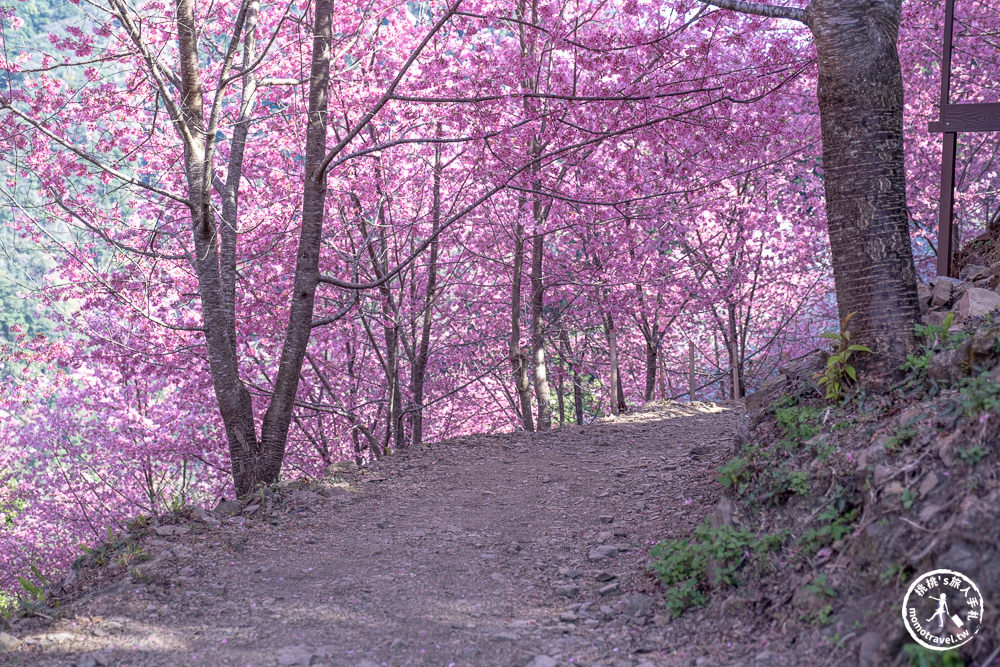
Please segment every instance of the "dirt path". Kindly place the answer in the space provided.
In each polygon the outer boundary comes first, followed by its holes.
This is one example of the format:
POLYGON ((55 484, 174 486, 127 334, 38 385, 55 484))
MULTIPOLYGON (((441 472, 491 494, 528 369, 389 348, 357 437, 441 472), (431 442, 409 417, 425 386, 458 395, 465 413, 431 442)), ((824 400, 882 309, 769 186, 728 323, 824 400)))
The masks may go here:
POLYGON ((349 490, 326 499, 305 490, 292 493, 302 508, 273 522, 244 516, 188 523, 182 527, 154 526, 142 543, 155 560, 62 608, 55 624, 15 627, 23 643, 0 660, 22 665, 452 665, 625 665, 721 664, 721 659, 695 658, 698 644, 718 642, 721 637, 695 637, 662 614, 662 596, 644 569, 649 547, 659 539, 683 535, 712 509, 719 491, 713 468, 728 457, 739 412, 704 404, 671 404, 582 428, 570 427, 539 435, 520 434, 456 439, 356 472, 349 490))

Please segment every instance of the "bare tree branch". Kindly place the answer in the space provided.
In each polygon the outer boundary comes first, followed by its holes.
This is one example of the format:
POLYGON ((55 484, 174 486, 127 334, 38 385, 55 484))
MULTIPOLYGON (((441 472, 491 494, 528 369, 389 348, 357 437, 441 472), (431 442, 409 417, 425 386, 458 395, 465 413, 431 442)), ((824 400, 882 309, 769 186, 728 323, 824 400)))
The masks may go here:
POLYGON ((700 0, 704 3, 722 9, 771 18, 783 18, 800 22, 806 24, 806 14, 804 9, 737 0, 700 0))

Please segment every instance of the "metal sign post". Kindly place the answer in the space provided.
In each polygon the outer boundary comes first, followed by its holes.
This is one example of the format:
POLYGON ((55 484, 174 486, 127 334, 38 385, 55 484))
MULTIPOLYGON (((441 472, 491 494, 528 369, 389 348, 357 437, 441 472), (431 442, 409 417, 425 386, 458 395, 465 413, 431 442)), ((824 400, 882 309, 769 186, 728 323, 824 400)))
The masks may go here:
POLYGON ((954 266, 952 261, 958 240, 954 225, 954 200, 957 142, 957 133, 962 132, 977 132, 1000 131, 1000 103, 980 103, 950 104, 951 67, 954 25, 954 0, 946 0, 942 58, 940 120, 929 124, 928 131, 943 133, 943 141, 939 214, 937 275, 952 276, 954 266))

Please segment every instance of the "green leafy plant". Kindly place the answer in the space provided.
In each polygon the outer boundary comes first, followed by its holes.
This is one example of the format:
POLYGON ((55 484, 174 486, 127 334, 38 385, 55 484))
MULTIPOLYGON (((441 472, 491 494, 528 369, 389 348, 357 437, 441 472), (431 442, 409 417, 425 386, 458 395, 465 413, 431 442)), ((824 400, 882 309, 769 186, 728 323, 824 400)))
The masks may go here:
POLYGON ((974 445, 966 448, 959 449, 957 453, 959 457, 968 465, 975 465, 988 454, 987 450, 978 445, 974 445))
POLYGON ((825 626, 830 624, 833 611, 833 608, 831 604, 827 604, 817 611, 814 623, 819 626, 825 626))
POLYGON ((916 495, 913 491, 908 488, 902 490, 901 497, 901 501, 904 509, 910 509, 915 501, 916 499, 916 495))
POLYGON ((993 381, 990 377, 988 371, 977 375, 964 378, 959 386, 961 409, 966 416, 973 417, 983 413, 994 413, 1000 411, 1000 384, 993 381))
POLYGON ((749 531, 731 526, 713 527, 707 519, 695 529, 691 537, 687 539, 675 539, 659 543, 652 548, 650 568, 667 587, 667 606, 673 617, 677 617, 688 607, 702 605, 706 600, 705 592, 709 587, 738 586, 737 571, 751 551, 759 553, 778 548, 781 542, 768 536, 759 540, 749 531))
POLYGON ((783 434, 782 442, 789 448, 797 446, 818 434, 821 429, 820 423, 822 411, 812 406, 795 404, 787 405, 777 404, 774 409, 775 418, 783 434))
POLYGON ((837 488, 833 499, 816 518, 817 525, 811 526, 803 532, 798 541, 800 546, 808 553, 812 554, 822 547, 837 541, 850 534, 853 530, 858 511, 856 504, 842 488, 837 488))
POLYGON ((812 581, 804 586, 806 590, 818 596, 824 596, 832 598, 837 596, 835 590, 829 583, 825 573, 820 573, 815 576, 812 581))
POLYGON ((719 467, 717 478, 727 489, 732 490, 741 495, 744 491, 747 484, 752 480, 752 476, 749 470, 749 462, 746 458, 739 456, 727 462, 719 467))
MULTIPOLYGON (((924 384, 927 379, 927 374, 931 360, 938 351, 955 347, 970 335, 964 332, 954 332, 950 331, 955 315, 949 311, 941 325, 927 324, 914 324, 914 334, 920 340, 921 348, 918 353, 908 353, 905 361, 899 368, 907 374, 905 386, 912 387, 924 384)), ((933 389, 938 386, 933 382, 933 389)))
POLYGON ((912 442, 919 433, 917 428, 912 425, 906 425, 898 430, 886 440, 885 447, 886 451, 895 451, 912 442))
POLYGON ((954 320, 954 312, 948 312, 941 325, 916 323, 914 326, 914 333, 917 338, 922 339, 926 345, 933 346, 946 344, 949 340, 949 332, 954 320))
POLYGON ((125 546, 115 560, 116 564, 120 565, 127 568, 140 563, 148 561, 152 559, 152 555, 136 544, 132 543, 125 546))
POLYGON ((909 579, 911 573, 909 568, 898 564, 890 564, 884 571, 879 574, 879 581, 884 587, 894 582, 894 585, 899 585, 904 581, 909 579))
POLYGON ((907 644, 903 649, 903 653, 907 660, 910 667, 964 667, 965 663, 956 650, 944 651, 933 651, 917 644, 907 644))
POLYGON ((824 440, 816 443, 815 450, 816 458, 821 462, 825 463, 829 461, 837 450, 836 446, 824 440))
POLYGON ((850 343, 850 334, 847 328, 848 322, 857 314, 852 312, 842 320, 840 332, 828 332, 821 334, 821 337, 836 341, 838 350, 828 358, 826 370, 817 374, 818 383, 825 388, 825 395, 828 400, 836 401, 841 399, 848 384, 857 382, 856 368, 848 362, 856 352, 872 353, 871 349, 863 345, 850 343))

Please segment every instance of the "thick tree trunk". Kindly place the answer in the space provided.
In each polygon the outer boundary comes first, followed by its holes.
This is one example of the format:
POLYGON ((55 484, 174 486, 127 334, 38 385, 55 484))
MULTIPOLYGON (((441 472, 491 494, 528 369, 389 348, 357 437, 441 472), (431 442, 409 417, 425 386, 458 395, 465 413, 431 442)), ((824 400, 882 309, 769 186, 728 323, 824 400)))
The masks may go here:
POLYGON ((252 400, 239 375, 239 365, 232 317, 233 307, 227 300, 228 289, 220 266, 219 235, 210 199, 210 153, 204 130, 203 86, 198 60, 193 0, 181 0, 177 5, 176 15, 181 72, 182 98, 180 108, 184 126, 187 130, 185 141, 185 172, 191 208, 195 261, 210 370, 230 452, 233 476, 237 493, 242 495, 267 478, 262 465, 262 451, 256 435, 252 400))
POLYGON ((544 244, 544 236, 540 233, 533 237, 530 281, 532 289, 531 304, 531 334, 534 386, 538 412, 537 423, 538 430, 548 430, 551 426, 551 392, 546 369, 543 324, 544 288, 542 275, 544 244))
POLYGON ((871 360, 859 355, 858 363, 867 367, 874 380, 883 380, 894 373, 914 343, 913 324, 919 316, 914 269, 906 209, 902 124, 903 92, 897 45, 901 0, 813 0, 806 11, 806 21, 814 35, 818 58, 818 98, 821 117, 826 208, 840 318, 856 313, 849 326, 854 341, 870 346, 875 352, 871 360))
POLYGON ((511 297, 511 332, 508 351, 512 367, 512 375, 515 388, 519 398, 521 416, 523 428, 527 431, 534 431, 528 375, 528 364, 527 355, 520 345, 521 327, 521 287, 524 253, 523 227, 519 222, 515 229, 512 288, 511 297))
POLYGON ((644 395, 644 401, 648 402, 654 399, 657 374, 658 346, 654 343, 647 340, 646 345, 645 380, 644 395))

